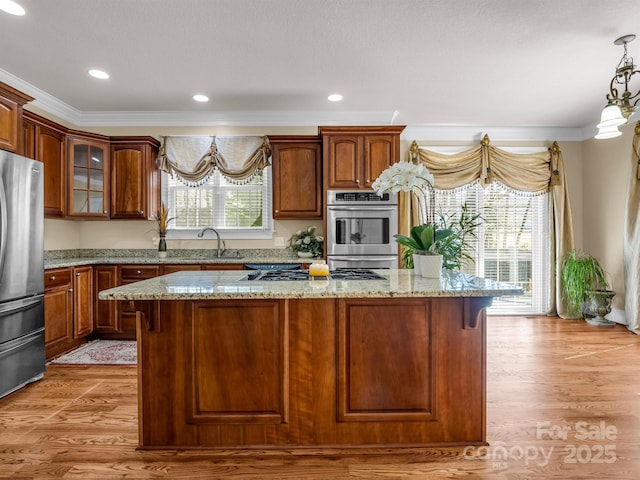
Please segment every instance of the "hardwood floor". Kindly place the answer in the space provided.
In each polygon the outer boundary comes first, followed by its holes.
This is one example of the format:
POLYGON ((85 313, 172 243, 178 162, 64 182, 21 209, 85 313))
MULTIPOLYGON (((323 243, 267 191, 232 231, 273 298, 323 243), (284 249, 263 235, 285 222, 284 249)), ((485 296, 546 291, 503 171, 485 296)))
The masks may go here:
POLYGON ((486 479, 640 479, 640 339, 620 325, 610 329, 587 326, 584 322, 542 317, 492 317, 488 318, 487 430, 488 447, 330 450, 323 453, 309 449, 281 452, 265 450, 227 451, 137 451, 136 367, 106 366, 85 367, 49 365, 44 379, 0 400, 0 478, 23 479, 205 478, 210 479, 378 479, 395 480, 451 478, 486 479))

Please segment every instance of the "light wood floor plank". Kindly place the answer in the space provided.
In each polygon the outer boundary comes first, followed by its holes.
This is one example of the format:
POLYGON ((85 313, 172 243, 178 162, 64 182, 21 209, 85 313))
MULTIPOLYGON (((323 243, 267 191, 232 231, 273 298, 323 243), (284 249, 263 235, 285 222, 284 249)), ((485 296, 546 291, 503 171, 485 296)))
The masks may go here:
POLYGON ((23 479, 104 479, 127 478, 203 479, 406 480, 450 478, 485 479, 639 479, 640 472, 640 339, 619 325, 611 329, 592 327, 583 322, 544 317, 494 317, 488 319, 487 428, 489 447, 350 449, 293 449, 286 452, 264 449, 201 451, 138 451, 137 446, 137 391, 135 366, 48 366, 44 379, 0 400, 0 478, 23 479), (608 433, 599 431, 601 425, 609 429, 608 433))

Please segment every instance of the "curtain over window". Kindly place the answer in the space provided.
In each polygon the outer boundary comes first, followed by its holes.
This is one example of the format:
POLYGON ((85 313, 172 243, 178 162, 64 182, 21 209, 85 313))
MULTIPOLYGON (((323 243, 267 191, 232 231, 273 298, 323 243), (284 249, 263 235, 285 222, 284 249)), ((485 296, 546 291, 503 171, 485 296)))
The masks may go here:
POLYGON ((626 219, 624 231, 624 268, 625 290, 625 314, 629 330, 640 335, 640 122, 636 122, 632 148, 628 192, 626 206, 626 219))
POLYGON ((160 169, 173 176, 177 176, 182 182, 189 186, 196 186, 203 185, 216 169, 224 176, 229 180, 242 181, 247 180, 257 171, 261 170, 270 165, 271 146, 268 137, 250 136, 227 136, 223 137, 207 136, 164 136, 158 158, 160 169))
MULTIPOLYGON (((553 293, 549 313, 564 316, 567 309, 561 294, 560 269, 563 256, 574 247, 573 227, 562 154, 556 142, 544 153, 520 154, 512 153, 491 146, 489 138, 486 134, 479 146, 453 155, 433 152, 422 148, 414 141, 409 152, 409 161, 424 164, 434 176, 436 190, 456 190, 474 183, 484 187, 494 183, 512 190, 513 194, 537 196, 548 191, 550 212, 548 230, 551 238, 550 247, 550 267, 546 273, 553 293)), ((410 227, 419 221, 418 199, 413 194, 400 192, 400 233, 408 234, 410 227)))

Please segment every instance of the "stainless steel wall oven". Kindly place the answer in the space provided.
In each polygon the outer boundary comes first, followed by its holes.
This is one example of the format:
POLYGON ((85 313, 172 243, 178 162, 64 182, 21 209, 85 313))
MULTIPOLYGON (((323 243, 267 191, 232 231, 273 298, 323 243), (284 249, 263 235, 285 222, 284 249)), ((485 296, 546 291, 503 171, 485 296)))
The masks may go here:
POLYGON ((385 194, 381 196, 372 191, 361 191, 327 190, 327 227, 326 232, 327 262, 330 269, 341 268, 397 268, 398 263, 397 246, 394 236, 398 231, 398 206, 396 194, 385 194))

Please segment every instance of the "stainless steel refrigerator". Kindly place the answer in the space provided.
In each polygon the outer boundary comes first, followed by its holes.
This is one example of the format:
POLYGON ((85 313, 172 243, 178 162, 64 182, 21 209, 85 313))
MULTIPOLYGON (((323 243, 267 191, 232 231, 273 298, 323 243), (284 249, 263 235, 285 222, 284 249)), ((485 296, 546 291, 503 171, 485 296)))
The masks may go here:
POLYGON ((43 182, 44 168, 42 163, 0 149, 0 398, 28 384, 43 377, 45 369, 44 325, 44 266, 43 237, 44 227, 43 182))

